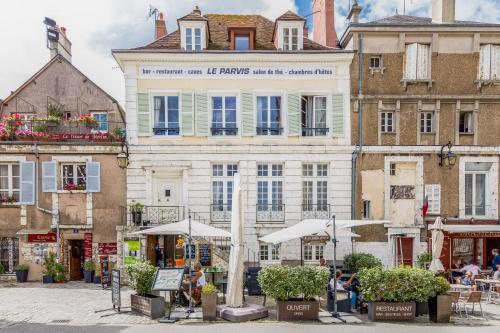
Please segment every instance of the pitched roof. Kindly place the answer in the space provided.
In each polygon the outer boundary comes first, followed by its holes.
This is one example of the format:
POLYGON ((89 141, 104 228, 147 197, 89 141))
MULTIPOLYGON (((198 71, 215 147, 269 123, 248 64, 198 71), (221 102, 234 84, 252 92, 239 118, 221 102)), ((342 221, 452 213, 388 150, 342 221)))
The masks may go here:
POLYGON ((364 23, 355 23, 351 25, 356 26, 442 26, 446 26, 450 25, 455 26, 500 26, 500 24, 495 24, 478 22, 466 21, 461 21, 457 20, 453 23, 436 23, 432 22, 432 18, 427 17, 423 17, 403 15, 394 15, 384 18, 364 23))
MULTIPOLYGON (((273 34, 276 23, 260 15, 210 14, 205 14, 203 17, 208 21, 208 25, 210 38, 207 49, 210 50, 230 50, 230 43, 228 31, 228 27, 243 26, 255 26, 256 30, 254 49, 257 50, 277 51, 273 41, 273 34)), ((177 30, 147 45, 131 49, 134 50, 181 50, 180 32, 177 30)), ((304 50, 332 50, 331 48, 324 46, 304 37, 304 50)), ((283 16, 289 20, 295 16, 294 20, 304 20, 301 17, 291 12, 286 12, 283 16)))
POLYGON ((178 19, 178 21, 184 20, 187 21, 207 21, 207 18, 193 11, 193 12, 190 13, 178 19))
POLYGON ((300 16, 293 12, 289 10, 287 12, 277 18, 276 21, 305 21, 305 18, 301 16, 300 16))

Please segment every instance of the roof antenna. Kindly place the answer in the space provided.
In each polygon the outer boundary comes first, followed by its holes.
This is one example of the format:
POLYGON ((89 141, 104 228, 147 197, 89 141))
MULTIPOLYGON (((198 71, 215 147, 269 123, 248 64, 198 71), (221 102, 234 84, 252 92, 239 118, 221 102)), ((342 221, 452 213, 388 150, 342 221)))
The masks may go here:
POLYGON ((403 0, 404 5, 403 8, 403 15, 406 15, 406 0, 403 0))
POLYGON ((159 14, 159 10, 151 5, 149 5, 149 11, 148 18, 151 18, 153 15, 155 19, 155 22, 158 18, 159 14))

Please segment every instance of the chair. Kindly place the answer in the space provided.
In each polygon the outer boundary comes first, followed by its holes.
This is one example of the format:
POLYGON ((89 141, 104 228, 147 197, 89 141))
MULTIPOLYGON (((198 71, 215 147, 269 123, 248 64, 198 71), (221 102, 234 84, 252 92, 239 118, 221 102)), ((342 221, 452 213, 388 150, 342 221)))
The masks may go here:
POLYGON ((459 305, 460 295, 461 295, 459 291, 452 291, 448 293, 451 295, 451 299, 452 309, 455 313, 457 313, 461 316, 462 316, 461 311, 459 305))
POLYGON ((471 314, 475 313, 474 312, 475 304, 479 304, 480 309, 481 313, 481 316, 484 317, 484 314, 482 308, 481 302, 482 292, 480 291, 472 291, 466 298, 462 299, 460 299, 458 304, 462 306, 466 314, 467 319, 469 316, 469 314, 467 310, 467 305, 472 304, 472 310, 471 314))

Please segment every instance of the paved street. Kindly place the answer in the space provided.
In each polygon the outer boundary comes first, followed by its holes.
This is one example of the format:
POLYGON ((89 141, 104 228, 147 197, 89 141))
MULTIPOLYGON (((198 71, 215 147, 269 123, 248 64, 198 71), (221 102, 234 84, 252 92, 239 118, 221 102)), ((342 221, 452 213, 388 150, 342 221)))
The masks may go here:
MULTIPOLYGON (((103 290, 97 285, 72 282, 64 284, 43 285, 38 283, 12 284, 0 284, 0 332, 102 332, 106 333, 121 332, 165 332, 172 324, 160 324, 143 316, 136 315, 130 312, 130 292, 125 286, 122 290, 122 301, 124 309, 121 313, 117 313, 111 309, 111 296, 109 290, 103 290)), ((474 332, 492 332, 500 330, 500 305, 485 305, 486 319, 475 317, 467 320, 454 317, 452 325, 430 325, 426 317, 419 319, 414 323, 404 325, 385 323, 371 323, 367 321, 365 316, 360 316, 363 324, 343 325, 334 325, 336 329, 341 329, 343 333, 356 332, 402 332, 426 332, 430 329, 439 328, 439 332, 453 332, 474 327, 474 332)), ((289 333, 304 332, 313 329, 315 333, 331 332, 333 326, 319 323, 280 323, 270 319, 262 321, 243 324, 222 322, 215 324, 205 324, 197 320, 185 321, 174 324, 176 332, 198 332, 207 327, 213 332, 234 332, 236 327, 239 333, 253 332, 257 329, 263 332, 285 332, 289 333)))

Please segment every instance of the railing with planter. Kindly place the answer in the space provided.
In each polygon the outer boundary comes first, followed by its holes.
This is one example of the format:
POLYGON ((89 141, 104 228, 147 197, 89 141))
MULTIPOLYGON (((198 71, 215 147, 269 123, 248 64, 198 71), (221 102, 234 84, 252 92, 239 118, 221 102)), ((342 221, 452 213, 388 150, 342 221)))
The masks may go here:
POLYGON ((328 204, 302 204, 302 219, 329 219, 330 215, 330 205, 328 204))
POLYGON ((210 205, 211 211, 211 221, 214 222, 220 222, 227 223, 231 222, 232 206, 231 204, 212 204, 210 205))
POLYGON ((275 203, 273 204, 257 204, 256 208, 256 222, 285 222, 285 205, 281 203, 275 203))
POLYGON ((171 223, 178 222, 188 217, 185 214, 185 206, 145 206, 142 212, 129 212, 129 221, 130 225, 143 226, 154 226, 171 223))

